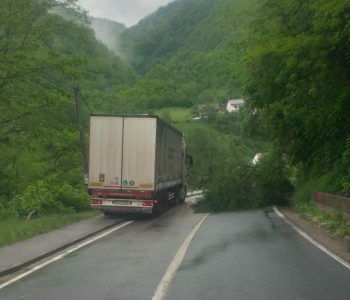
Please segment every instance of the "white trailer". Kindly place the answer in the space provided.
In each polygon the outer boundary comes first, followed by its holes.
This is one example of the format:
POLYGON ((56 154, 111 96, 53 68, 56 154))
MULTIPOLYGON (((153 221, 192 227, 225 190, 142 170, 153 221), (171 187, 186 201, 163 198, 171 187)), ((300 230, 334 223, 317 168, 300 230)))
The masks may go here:
POLYGON ((157 214, 166 210, 170 204, 176 204, 184 201, 186 194, 186 149, 183 134, 156 116, 150 115, 99 115, 95 114, 90 116, 89 174, 88 185, 90 197, 90 204, 92 208, 103 212, 107 215, 119 212, 157 214))

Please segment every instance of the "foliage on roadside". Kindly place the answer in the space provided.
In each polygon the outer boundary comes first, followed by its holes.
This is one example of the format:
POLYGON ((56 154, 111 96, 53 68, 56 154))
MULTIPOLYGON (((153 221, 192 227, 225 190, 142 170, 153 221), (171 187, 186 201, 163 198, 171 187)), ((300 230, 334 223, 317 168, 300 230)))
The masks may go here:
POLYGON ((50 0, 1 0, 0 5, 0 150, 1 155, 0 166, 0 217, 24 216, 36 207, 40 214, 73 211, 79 211, 87 207, 87 198, 85 193, 81 165, 81 151, 79 141, 79 126, 83 126, 87 132, 89 111, 104 110, 110 106, 116 92, 132 83, 135 78, 134 72, 96 40, 91 29, 87 28, 83 20, 85 15, 77 5, 77 1, 73 0, 56 1, 50 0), (71 90, 78 85, 82 88, 81 102, 82 124, 77 124, 73 91, 71 90), (66 20, 52 12, 57 5, 74 12, 75 20, 66 20))
POLYGON ((347 220, 343 217, 341 213, 332 214, 324 212, 311 205, 308 203, 298 203, 295 208, 301 216, 306 219, 314 222, 327 229, 331 232, 343 238, 346 236, 350 236, 350 226, 347 220))
POLYGON ((182 123, 191 122, 191 120, 195 113, 193 108, 173 107, 163 107, 165 108, 154 110, 153 109, 153 114, 157 115, 167 122, 170 123, 176 124, 177 123, 182 123))
POLYGON ((239 156, 236 151, 236 156, 232 156, 221 162, 222 164, 218 170, 217 179, 209 184, 205 201, 209 202, 209 207, 215 211, 251 209, 273 205, 288 205, 289 198, 293 191, 293 187, 289 177, 290 173, 283 160, 277 155, 266 154, 256 165, 239 156))
POLYGON ((315 177, 306 179, 299 175, 299 181, 296 185, 296 192, 291 198, 291 204, 302 217, 319 225, 327 229, 334 234, 343 237, 350 235, 350 227, 349 223, 340 212, 331 213, 325 212, 319 209, 313 205, 311 200, 315 192, 320 191, 328 193, 336 193, 338 190, 338 186, 336 182, 339 179, 334 172, 330 172, 320 177, 315 177))
POLYGON ((137 26, 125 31, 124 40, 129 58, 139 75, 95 40, 93 32, 74 17, 68 21, 52 13, 52 8, 59 3, 79 18, 84 18, 84 14, 77 6, 75 0, 60 1, 48 0, 1 0, 0 5, 0 191, 0 217, 4 218, 12 214, 24 216, 35 207, 42 213, 81 209, 87 196, 80 192, 83 188, 78 126, 76 122, 72 87, 80 85, 82 92, 82 125, 87 129, 88 112, 143 113, 157 109, 162 117, 185 131, 189 148, 195 159, 195 164, 190 176, 190 185, 208 190, 207 200, 213 209, 239 209, 285 202, 292 189, 290 182, 296 183, 297 194, 307 203, 311 191, 308 185, 315 189, 348 195, 350 191, 350 128, 348 124, 350 91, 349 86, 350 46, 349 1, 245 0, 209 0, 175 1, 144 20, 137 26), (246 114, 219 114, 209 105, 204 112, 205 116, 195 124, 191 120, 193 106, 198 104, 221 104, 232 97, 243 97, 248 101, 246 114), (257 167, 252 167, 250 161, 256 152, 269 152, 257 167), (56 176, 58 183, 51 187, 48 179, 56 176), (272 146, 272 150, 263 148, 267 140, 272 146), (165 107, 181 107, 172 113, 165 107), (220 200, 213 199, 220 194, 220 200))
POLYGON ((16 215, 20 217, 24 217, 34 211, 34 216, 40 216, 44 214, 55 213, 70 213, 79 212, 88 209, 87 193, 85 187, 75 188, 67 182, 63 183, 55 177, 52 177, 45 181, 39 180, 35 185, 29 185, 23 193, 15 196, 9 203, 9 207, 13 215, 16 215))
POLYGON ((326 173, 322 176, 318 177, 315 176, 311 179, 306 176, 302 174, 298 174, 298 179, 296 183, 296 193, 292 196, 291 201, 294 207, 304 203, 310 203, 312 197, 314 193, 320 191, 328 193, 336 193, 337 189, 335 183, 336 178, 333 172, 326 173))
POLYGON ((0 247, 6 246, 21 240, 27 239, 43 233, 69 225, 74 223, 97 215, 97 213, 93 211, 88 211, 88 212, 65 214, 58 214, 44 215, 39 218, 28 220, 21 219, 12 217, 13 218, 7 218, 3 220, 0 219, 0 247))
POLYGON ((297 168, 305 181, 311 181, 333 172, 333 182, 322 188, 331 189, 345 195, 350 193, 349 176, 350 165, 348 157, 350 130, 348 118, 350 111, 349 101, 350 97, 350 58, 347 50, 350 46, 350 20, 349 16, 350 6, 348 1, 309 0, 305 1, 289 0, 269 0, 265 1, 251 1, 249 8, 250 14, 242 28, 245 33, 246 92, 250 98, 250 105, 261 117, 275 143, 276 150, 288 157, 289 163, 297 168))
POLYGON ((215 113, 215 118, 208 118, 181 124, 173 123, 185 132, 189 153, 194 157, 194 164, 189 173, 189 183, 191 189, 204 189, 206 199, 199 204, 201 210, 217 211, 251 209, 276 204, 286 205, 294 187, 290 183, 293 171, 288 166, 285 159, 278 153, 268 152, 258 164, 254 166, 251 161, 255 154, 267 146, 258 138, 253 140, 246 132, 244 121, 248 112, 243 112, 232 114, 215 113))

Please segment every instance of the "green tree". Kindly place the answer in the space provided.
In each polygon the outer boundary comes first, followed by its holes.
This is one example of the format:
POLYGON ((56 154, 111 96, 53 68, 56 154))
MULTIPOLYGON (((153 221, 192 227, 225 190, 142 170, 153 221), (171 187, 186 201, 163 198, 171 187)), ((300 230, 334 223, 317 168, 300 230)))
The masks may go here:
POLYGON ((312 1, 285 0, 281 1, 269 0, 264 2, 256 2, 255 7, 252 11, 254 18, 250 19, 246 28, 249 33, 246 44, 247 82, 247 92, 250 96, 252 107, 257 108, 268 125, 270 133, 275 140, 280 152, 285 154, 292 163, 296 164, 304 170, 320 175, 332 170, 336 161, 340 159, 346 147, 346 141, 350 135, 350 130, 348 118, 350 111, 349 101, 350 97, 350 61, 348 51, 350 38, 350 22, 348 17, 350 9, 349 1, 326 1, 322 0, 312 1))
POLYGON ((49 203, 45 203, 45 198, 38 191, 47 190, 47 202, 60 204, 55 208, 63 206, 63 210, 69 206, 76 210, 86 206, 69 203, 70 199, 80 203, 87 200, 86 192, 76 193, 72 190, 84 190, 80 161, 80 151, 78 127, 75 118, 75 104, 71 89, 79 83, 83 92, 82 99, 82 117, 84 128, 87 129, 88 112, 106 107, 114 101, 114 94, 132 83, 135 78, 134 73, 121 60, 111 53, 95 39, 93 31, 84 25, 84 14, 73 1, 29 0, 5 0, 0 2, 0 149, 1 156, 0 165, 0 205, 8 214, 11 210, 9 204, 21 210, 22 203, 40 203, 46 212, 50 212, 49 203), (66 20, 53 12, 57 5, 64 9, 71 10, 76 17, 72 20, 66 20), (66 202, 59 200, 63 194, 67 196, 66 202), (29 199, 35 194, 35 199, 29 199), (66 189, 61 190, 60 185, 66 189))

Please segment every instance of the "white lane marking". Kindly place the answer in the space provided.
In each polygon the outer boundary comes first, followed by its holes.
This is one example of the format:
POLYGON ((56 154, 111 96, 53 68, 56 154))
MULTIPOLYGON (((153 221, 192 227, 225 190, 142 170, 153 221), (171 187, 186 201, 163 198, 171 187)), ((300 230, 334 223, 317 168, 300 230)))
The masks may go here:
POLYGON ((308 234, 298 227, 292 222, 285 217, 278 209, 278 208, 274 206, 274 210, 276 214, 292 227, 303 237, 322 251, 341 264, 345 267, 350 270, 350 264, 340 257, 330 250, 325 247, 317 241, 310 236, 308 234))
POLYGON ((210 214, 207 214, 203 216, 203 217, 196 225, 191 231, 183 243, 178 250, 172 261, 168 267, 163 277, 158 285, 152 300, 161 300, 165 295, 168 287, 175 275, 177 270, 179 267, 194 236, 205 220, 209 215, 210 214))
POLYGON ((0 285, 0 290, 9 285, 14 283, 23 278, 38 270, 39 270, 52 263, 60 259, 61 259, 67 255, 80 249, 114 232, 134 222, 135 221, 129 221, 121 224, 103 233, 84 242, 80 244, 73 248, 71 248, 56 256, 47 261, 46 261, 41 264, 36 266, 31 269, 12 279, 0 285))

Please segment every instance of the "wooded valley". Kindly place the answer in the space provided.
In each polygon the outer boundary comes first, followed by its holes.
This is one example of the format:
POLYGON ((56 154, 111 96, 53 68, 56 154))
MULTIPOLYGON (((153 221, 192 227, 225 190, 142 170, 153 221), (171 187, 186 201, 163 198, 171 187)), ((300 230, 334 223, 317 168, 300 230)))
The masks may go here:
POLYGON ((195 162, 190 174, 190 187, 203 189, 208 193, 202 208, 212 210, 241 209, 277 204, 308 202, 314 190, 350 195, 350 16, 350 1, 303 0, 185 0, 172 2, 128 29, 116 23, 110 45, 105 45, 96 38, 93 29, 99 21, 89 18, 74 0, 59 1, 49 0, 1 0, 0 7, 0 218, 18 217, 23 219, 35 208, 39 215, 78 212, 88 208, 87 194, 83 176, 79 129, 83 127, 88 144, 88 117, 91 112, 116 113, 156 113, 185 132, 188 145, 195 162), (246 99, 245 108, 236 114, 224 112, 228 99, 246 99), (256 152, 264 152, 264 159, 256 167, 250 163, 256 152), (77 123, 76 112, 77 96, 81 107, 81 121, 77 123), (197 116, 203 116, 198 122, 191 119, 197 116), (80 94, 73 93, 78 86, 80 94))

